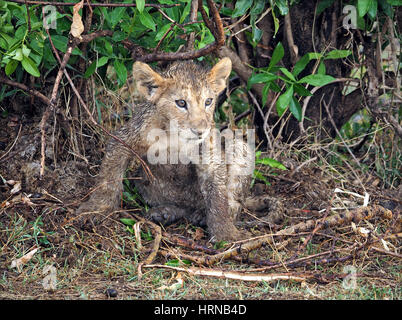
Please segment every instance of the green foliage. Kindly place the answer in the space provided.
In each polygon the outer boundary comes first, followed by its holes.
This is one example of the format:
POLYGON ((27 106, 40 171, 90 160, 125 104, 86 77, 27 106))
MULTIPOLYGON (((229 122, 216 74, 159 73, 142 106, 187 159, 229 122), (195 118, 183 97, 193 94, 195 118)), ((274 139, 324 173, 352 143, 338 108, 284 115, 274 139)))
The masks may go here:
POLYGON ((264 83, 263 94, 263 106, 266 105, 269 90, 279 93, 276 102, 276 109, 279 116, 282 116, 288 109, 291 113, 298 121, 302 121, 302 110, 300 104, 300 98, 311 95, 311 93, 307 88, 306 84, 315 87, 324 86, 334 81, 335 77, 325 74, 325 65, 321 62, 330 59, 335 59, 344 58, 350 55, 352 51, 346 50, 333 50, 325 54, 319 53, 307 53, 296 62, 291 72, 284 67, 280 67, 279 64, 284 55, 284 50, 283 45, 279 42, 274 50, 269 64, 267 68, 256 68, 255 71, 248 81, 248 88, 257 83, 264 83), (324 67, 318 68, 318 73, 308 75, 303 77, 298 80, 300 74, 312 60, 318 60, 318 64, 324 67), (279 88, 282 82, 283 89, 279 88))
MULTIPOLYGON (((255 165, 266 166, 271 167, 269 168, 274 168, 282 170, 287 170, 287 169, 283 164, 276 160, 268 157, 261 158, 261 151, 257 151, 255 155, 256 157, 255 161, 255 165)), ((254 185, 255 181, 258 180, 263 182, 267 185, 271 185, 267 179, 261 171, 257 169, 255 169, 253 175, 253 177, 251 185, 254 185)))
MULTIPOLYGON (((145 7, 145 0, 135 0, 137 7, 118 7, 114 8, 100 7, 93 8, 93 16, 92 27, 89 33, 99 30, 113 30, 113 36, 98 38, 87 44, 87 51, 85 55, 77 48, 73 50, 68 67, 77 70, 78 57, 85 59, 87 67, 79 76, 88 78, 96 74, 100 75, 106 85, 112 87, 116 84, 120 87, 125 83, 132 66, 131 52, 124 45, 121 41, 126 40, 143 47, 153 50, 161 39, 170 28, 172 24, 160 11, 150 7, 145 7), (108 67, 112 67, 115 72, 108 72, 108 67)), ((0 69, 4 69, 5 75, 20 80, 25 72, 35 77, 46 76, 49 70, 54 69, 57 65, 47 33, 43 26, 42 5, 29 5, 29 20, 26 5, 0 1, 0 69)), ((214 37, 204 24, 191 24, 181 27, 175 26, 170 30, 159 49, 166 52, 175 51, 186 42, 181 36, 193 31, 197 34, 196 49, 201 48, 214 41, 214 37)), ((55 28, 49 28, 51 39, 56 49, 65 54, 72 18, 72 7, 64 7, 65 13, 56 12, 51 21, 49 13, 45 12, 46 21, 54 23, 55 28)), ((191 0, 180 0, 177 6, 159 9, 173 20, 179 23, 188 22, 191 5, 191 0)), ((159 0, 159 4, 177 4, 177 1, 159 0)), ((202 20, 200 13, 198 19, 202 20)))

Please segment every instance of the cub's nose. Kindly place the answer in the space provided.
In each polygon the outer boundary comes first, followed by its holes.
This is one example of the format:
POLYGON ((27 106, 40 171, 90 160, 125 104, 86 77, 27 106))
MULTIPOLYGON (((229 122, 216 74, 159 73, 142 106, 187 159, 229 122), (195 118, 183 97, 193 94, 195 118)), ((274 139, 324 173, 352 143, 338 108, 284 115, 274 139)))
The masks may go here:
POLYGON ((206 120, 204 119, 201 120, 194 124, 194 127, 191 128, 191 132, 196 135, 198 136, 202 136, 207 130, 208 128, 208 124, 206 120))
POLYGON ((196 129, 192 128, 190 129, 193 134, 200 137, 201 136, 202 136, 205 131, 204 129, 196 129))

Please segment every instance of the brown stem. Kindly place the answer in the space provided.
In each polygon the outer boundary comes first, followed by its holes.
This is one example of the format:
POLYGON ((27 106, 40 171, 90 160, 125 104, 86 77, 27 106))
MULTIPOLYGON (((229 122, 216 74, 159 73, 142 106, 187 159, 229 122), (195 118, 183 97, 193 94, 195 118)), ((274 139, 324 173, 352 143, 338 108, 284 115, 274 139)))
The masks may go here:
MULTIPOLYGON (((73 6, 77 4, 78 3, 70 2, 55 2, 43 1, 21 0, 8 0, 8 2, 18 3, 23 4, 37 5, 41 5, 66 6, 73 6)), ((85 6, 100 7, 136 7, 136 3, 84 3, 83 5, 85 6)), ((171 4, 173 5, 165 4, 145 4, 145 7, 162 8, 168 8, 180 6, 180 4, 171 4)))
POLYGON ((36 90, 29 87, 21 83, 16 82, 7 78, 6 76, 2 75, 0 75, 0 83, 3 83, 10 86, 18 88, 25 91, 34 96, 38 98, 44 103, 47 105, 50 105, 50 100, 44 95, 36 90))

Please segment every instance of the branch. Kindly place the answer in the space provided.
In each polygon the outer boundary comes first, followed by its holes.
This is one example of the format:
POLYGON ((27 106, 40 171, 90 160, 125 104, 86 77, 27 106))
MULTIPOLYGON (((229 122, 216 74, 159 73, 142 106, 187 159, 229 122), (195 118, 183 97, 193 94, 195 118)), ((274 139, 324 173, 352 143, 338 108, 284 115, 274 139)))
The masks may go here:
POLYGON ((27 92, 32 95, 38 98, 44 103, 47 105, 50 105, 50 100, 44 95, 38 91, 27 86, 21 83, 16 82, 7 78, 6 76, 0 75, 0 83, 3 83, 10 86, 15 87, 27 92))
MULTIPOLYGON (((77 4, 78 3, 68 2, 57 2, 41 1, 19 0, 8 0, 8 2, 9 2, 32 5, 42 5, 65 6, 73 6, 77 4)), ((85 6, 98 7, 136 7, 136 3, 84 3, 83 5, 85 6)), ((173 5, 165 4, 145 4, 145 7, 162 8, 169 8, 173 7, 182 6, 179 4, 171 4, 173 5)))
MULTIPOLYGON (((228 259, 234 256, 249 252, 266 244, 272 244, 274 241, 272 236, 285 236, 295 234, 309 230, 314 229, 316 225, 317 220, 313 219, 292 226, 282 230, 274 234, 269 234, 256 238, 243 241, 239 244, 221 253, 214 255, 204 257, 204 264, 209 265, 228 259)), ((351 221, 356 222, 372 218, 376 214, 382 215, 388 219, 392 219, 392 212, 378 205, 373 205, 370 207, 361 207, 351 211, 334 215, 325 219, 322 219, 318 221, 321 224, 326 228, 341 225, 351 221)))
POLYGON ((136 60, 145 62, 160 61, 164 61, 185 60, 194 59, 199 57, 204 56, 218 49, 223 46, 225 42, 225 38, 222 21, 219 14, 214 2, 211 0, 207 0, 207 2, 211 15, 213 18, 213 24, 206 14, 202 7, 202 1, 199 2, 199 9, 202 15, 204 21, 207 26, 215 37, 215 41, 212 43, 198 50, 194 50, 182 52, 169 52, 171 53, 156 52, 144 55, 137 54, 133 53, 133 58, 136 60))

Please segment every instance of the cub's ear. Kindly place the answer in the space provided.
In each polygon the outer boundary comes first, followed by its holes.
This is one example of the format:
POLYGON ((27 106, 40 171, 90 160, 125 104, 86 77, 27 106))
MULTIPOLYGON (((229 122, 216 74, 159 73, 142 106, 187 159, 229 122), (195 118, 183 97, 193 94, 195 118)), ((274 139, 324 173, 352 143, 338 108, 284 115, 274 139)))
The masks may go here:
POLYGON ((213 88, 217 95, 225 89, 227 80, 230 74, 232 68, 232 64, 230 58, 226 57, 222 59, 211 69, 209 73, 208 78, 213 87, 213 88))
POLYGON ((163 87, 165 83, 165 79, 151 68, 150 66, 142 62, 136 61, 133 66, 133 75, 136 82, 137 89, 142 97, 148 100, 152 100, 153 97, 155 97, 157 92, 163 87))

